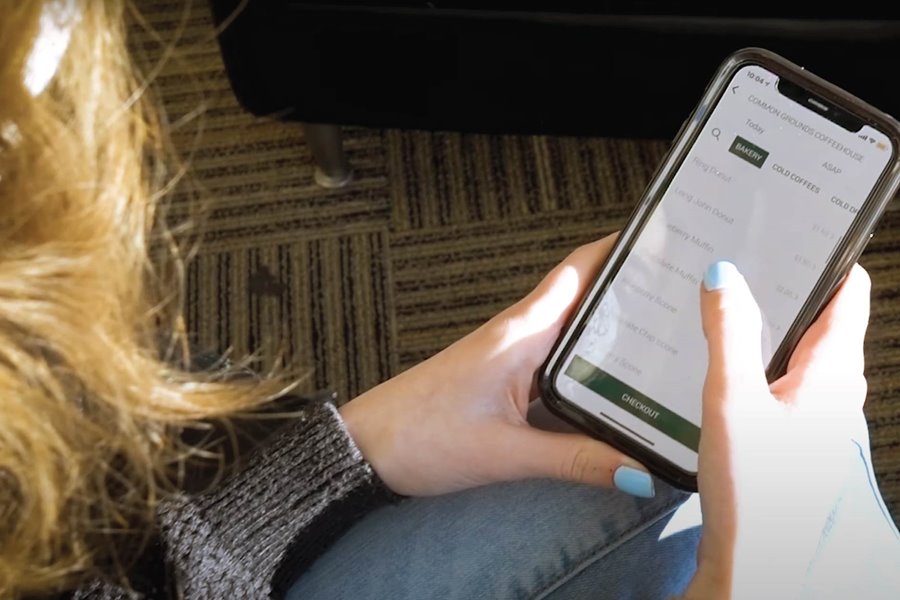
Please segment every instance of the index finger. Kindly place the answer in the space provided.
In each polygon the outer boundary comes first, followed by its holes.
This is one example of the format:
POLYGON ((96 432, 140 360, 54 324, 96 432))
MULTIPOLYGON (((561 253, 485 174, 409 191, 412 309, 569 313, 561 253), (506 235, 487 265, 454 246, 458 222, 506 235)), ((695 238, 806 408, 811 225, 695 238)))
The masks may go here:
POLYGON ((574 268, 578 274, 582 292, 585 292, 602 266, 606 261, 620 234, 616 231, 596 241, 580 246, 570 253, 561 263, 558 268, 569 266, 574 268))
POLYGON ((543 329, 551 325, 558 327, 569 318, 570 314, 593 281, 601 267, 607 259, 618 237, 618 231, 596 241, 580 246, 574 250, 553 269, 543 279, 528 295, 514 307, 525 307, 526 320, 535 321, 540 327, 529 327, 543 329), (562 294, 553 294, 554 290, 558 288, 562 277, 567 277, 574 283, 562 294), (548 312, 552 313, 550 317, 546 316, 548 312))

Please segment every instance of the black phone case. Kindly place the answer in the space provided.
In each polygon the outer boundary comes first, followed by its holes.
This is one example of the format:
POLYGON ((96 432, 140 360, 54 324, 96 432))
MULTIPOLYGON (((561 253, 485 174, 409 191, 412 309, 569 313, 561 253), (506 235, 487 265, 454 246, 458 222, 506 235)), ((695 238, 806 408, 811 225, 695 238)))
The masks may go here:
POLYGON ((826 100, 888 134, 892 143, 892 161, 867 198, 836 251, 772 359, 766 374, 770 382, 784 374, 793 348, 833 295, 843 278, 862 253, 879 219, 900 185, 900 123, 856 97, 784 58, 765 49, 747 48, 736 52, 725 60, 710 82, 692 114, 686 119, 615 244, 607 260, 561 334, 539 374, 539 384, 542 400, 550 411, 593 437, 600 439, 640 461, 656 475, 676 487, 692 491, 697 491, 696 474, 683 470, 662 456, 605 424, 559 394, 554 384, 567 353, 580 336, 588 317, 619 269, 697 137, 710 114, 737 70, 744 66, 756 64, 826 100))

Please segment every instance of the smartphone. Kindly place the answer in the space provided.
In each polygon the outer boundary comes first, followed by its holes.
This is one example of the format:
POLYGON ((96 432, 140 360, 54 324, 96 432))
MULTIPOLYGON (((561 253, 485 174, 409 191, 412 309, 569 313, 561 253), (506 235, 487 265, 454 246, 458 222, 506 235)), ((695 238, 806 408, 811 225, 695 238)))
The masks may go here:
POLYGON ((784 373, 792 350, 862 252, 880 216, 900 185, 900 125, 891 117, 780 56, 763 49, 746 48, 726 58, 681 129, 596 278, 539 373, 542 400, 550 412, 643 462, 658 477, 686 490, 696 490, 703 385, 707 368, 707 347, 700 321, 699 288, 705 268, 715 260, 730 260, 745 276, 763 315, 762 352, 770 382, 784 373))

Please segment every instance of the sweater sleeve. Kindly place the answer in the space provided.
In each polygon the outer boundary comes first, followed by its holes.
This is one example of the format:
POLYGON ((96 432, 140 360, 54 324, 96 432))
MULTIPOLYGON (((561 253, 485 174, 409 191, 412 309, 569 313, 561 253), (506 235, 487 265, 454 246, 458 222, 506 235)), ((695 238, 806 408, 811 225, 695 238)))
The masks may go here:
POLYGON ((215 598, 280 598, 286 593, 290 585, 328 546, 357 520, 378 506, 397 500, 365 461, 350 437, 335 407, 330 402, 309 406, 304 417, 270 439, 250 457, 244 467, 213 490, 199 495, 181 495, 165 503, 159 511, 160 530, 167 560, 173 566, 180 593, 188 600, 215 598))

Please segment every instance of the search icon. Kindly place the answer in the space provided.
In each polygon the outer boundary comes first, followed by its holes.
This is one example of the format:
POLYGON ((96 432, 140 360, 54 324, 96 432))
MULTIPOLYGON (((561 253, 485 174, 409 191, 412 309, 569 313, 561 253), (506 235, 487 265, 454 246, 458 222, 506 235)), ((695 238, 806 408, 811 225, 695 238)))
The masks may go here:
POLYGON ((717 128, 713 128, 711 131, 712 135, 718 140, 720 139, 721 131, 721 129, 717 128))

